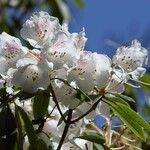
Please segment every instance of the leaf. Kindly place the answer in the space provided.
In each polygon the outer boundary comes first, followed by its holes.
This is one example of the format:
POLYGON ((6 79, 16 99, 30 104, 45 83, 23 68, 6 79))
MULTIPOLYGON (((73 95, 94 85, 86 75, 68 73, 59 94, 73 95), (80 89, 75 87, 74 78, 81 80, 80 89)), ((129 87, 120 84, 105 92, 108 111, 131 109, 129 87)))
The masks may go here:
POLYGON ((114 102, 108 102, 110 105, 112 109, 120 118, 132 131, 134 133, 139 137, 144 140, 145 140, 145 135, 143 129, 145 129, 149 131, 150 131, 150 127, 149 123, 145 121, 142 117, 130 108, 123 104, 117 102, 113 103, 114 102))
POLYGON ((15 116, 17 127, 17 132, 18 130, 17 137, 17 144, 18 150, 23 150, 23 138, 22 125, 20 116, 18 111, 17 110, 16 106, 15 109, 15 116))
POLYGON ((150 74, 146 73, 148 74, 146 74, 138 81, 140 85, 144 90, 146 92, 150 92, 150 74))
MULTIPOLYGON (((63 118, 62 115, 58 122, 57 126, 58 126, 63 122, 63 118)), ((68 115, 69 111, 70 110, 65 110, 67 111, 63 114, 64 118, 68 115)))
POLYGON ((16 139, 17 135, 15 131, 16 129, 16 122, 14 116, 11 111, 9 107, 6 107, 5 109, 4 107, 0 113, 0 149, 14 149, 15 143, 16 143, 16 139), (10 144, 7 144, 8 143, 10 144))
POLYGON ((150 106, 147 106, 147 105, 142 109, 145 114, 149 116, 150 116, 150 106))
POLYGON ((37 149, 35 150, 48 150, 46 143, 41 139, 39 139, 37 143, 37 149))
POLYGON ((129 104, 123 99, 119 97, 113 96, 105 96, 105 100, 106 99, 111 102, 114 103, 115 102, 125 105, 129 107, 129 104))
POLYGON ((133 102, 135 103, 135 100, 132 98, 126 95, 120 94, 115 94, 117 93, 113 94, 114 95, 117 97, 118 97, 126 101, 133 102))
POLYGON ((104 140, 103 136, 96 132, 90 131, 85 131, 81 134, 82 135, 76 138, 78 138, 86 140, 92 142, 99 144, 103 144, 105 142, 105 138, 104 140))
POLYGON ((39 119, 44 118, 44 117, 47 112, 48 107, 49 103, 49 96, 50 98, 49 90, 43 90, 45 91, 41 91, 37 93, 33 100, 34 101, 33 104, 33 111, 34 117, 35 119, 39 119))
POLYGON ((17 93, 17 95, 19 98, 19 100, 24 100, 34 97, 34 94, 25 92, 23 91, 19 91, 21 92, 17 93))
POLYGON ((85 6, 85 4, 83 0, 74 0, 75 4, 81 8, 84 8, 85 6))
POLYGON ((99 144, 93 143, 93 150, 104 150, 104 147, 103 146, 99 144))
POLYGON ((101 97, 99 96, 101 95, 88 95, 81 90, 82 89, 77 89, 77 93, 76 98, 77 98, 82 102, 80 103, 85 102, 93 101, 101 97))
POLYGON ((31 150, 36 150, 36 146, 38 139, 35 132, 31 122, 27 114, 26 113, 21 107, 17 106, 16 107, 16 108, 20 115, 23 121, 25 130, 27 134, 29 141, 31 150))

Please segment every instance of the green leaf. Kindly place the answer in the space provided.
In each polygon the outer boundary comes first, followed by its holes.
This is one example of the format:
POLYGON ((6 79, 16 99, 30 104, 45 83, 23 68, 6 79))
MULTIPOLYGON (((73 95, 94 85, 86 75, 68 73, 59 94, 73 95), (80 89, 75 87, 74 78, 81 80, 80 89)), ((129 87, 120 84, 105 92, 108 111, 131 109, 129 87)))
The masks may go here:
POLYGON ((93 150, 104 150, 104 147, 103 146, 99 144, 93 143, 93 150))
POLYGON ((142 109, 143 111, 146 115, 150 116, 150 106, 146 106, 142 109))
POLYGON ((49 103, 50 94, 48 93, 51 93, 47 90, 43 90, 45 91, 41 91, 37 93, 33 100, 34 100, 33 105, 33 110, 34 118, 37 119, 44 118, 44 117, 47 112, 48 107, 49 103))
MULTIPOLYGON (((58 122, 57 126, 58 126, 63 122, 63 118, 62 115, 58 122)), ((63 114, 64 118, 68 115, 69 111, 70 110, 65 110, 67 111, 63 114)))
POLYGON ((132 98, 126 95, 120 94, 115 94, 117 93, 113 94, 114 95, 117 97, 118 97, 126 101, 133 102, 135 103, 135 100, 132 98))
POLYGON ((85 4, 83 0, 74 0, 75 4, 81 8, 84 8, 85 6, 85 4))
POLYGON ((34 97, 34 94, 25 92, 23 91, 19 91, 21 92, 17 93, 17 95, 19 98, 19 100, 24 100, 34 97))
POLYGON ((144 75, 140 80, 141 81, 138 81, 140 85, 144 90, 146 92, 150 92, 150 73, 149 75, 148 73, 144 75))
POLYGON ((11 111, 9 107, 8 106, 4 108, 3 108, 0 113, 0 149, 4 150, 7 149, 14 149, 17 137, 17 133, 15 132, 16 130, 16 123, 15 118, 11 111), (7 144, 8 143, 10 144, 7 144))
POLYGON ((30 145, 31 150, 36 150, 36 147, 38 139, 35 132, 31 122, 27 114, 26 113, 21 107, 17 106, 16 107, 16 108, 20 115, 23 121, 24 127, 28 137, 30 145))
POLYGON ((110 105, 115 114, 117 114, 120 118, 132 131, 134 133, 139 137, 144 140, 145 140, 145 135, 143 129, 145 129, 149 131, 150 131, 150 127, 149 123, 145 121, 142 117, 130 108, 123 104, 117 102, 113 103, 114 102, 109 102, 107 101, 110 105))
POLYGON ((86 102, 93 101, 101 97, 99 96, 101 95, 88 95, 81 90, 82 89, 77 89, 77 93, 76 98, 77 98, 82 102, 80 103, 86 102))
POLYGON ((37 143, 37 149, 35 150, 48 150, 46 143, 41 139, 39 139, 37 143))
POLYGON ((22 150, 23 148, 23 138, 22 125, 20 116, 19 111, 18 113, 16 106, 15 108, 15 116, 17 127, 17 132, 18 130, 17 137, 17 144, 18 150, 22 150))
POLYGON ((78 138, 86 140, 92 142, 99 144, 103 144, 105 141, 105 140, 102 135, 96 132, 92 131, 85 131, 81 134, 82 135, 76 138, 78 138))
POLYGON ((125 105, 129 107, 129 104, 123 99, 119 97, 113 96, 105 96, 105 100, 106 99, 111 102, 114 103, 115 102, 125 105))

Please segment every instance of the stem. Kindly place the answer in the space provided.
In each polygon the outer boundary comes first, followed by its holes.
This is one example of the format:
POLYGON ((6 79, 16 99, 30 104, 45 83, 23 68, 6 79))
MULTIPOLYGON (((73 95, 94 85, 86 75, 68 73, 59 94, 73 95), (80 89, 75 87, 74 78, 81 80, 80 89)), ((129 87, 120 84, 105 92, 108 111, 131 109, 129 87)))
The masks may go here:
POLYGON ((68 117, 66 121, 66 122, 63 133, 61 139, 57 148, 57 150, 60 150, 65 139, 70 125, 71 125, 72 111, 73 110, 69 109, 68 117))
POLYGON ((67 121, 64 116, 61 110, 56 97, 55 93, 51 84, 50 83, 49 87, 52 94, 53 99, 60 114, 64 122, 66 123, 67 121))
POLYGON ((46 120, 49 118, 55 109, 56 107, 56 105, 55 105, 52 110, 48 115, 46 118, 46 120))
POLYGON ((112 123, 111 119, 107 120, 106 121, 106 144, 109 148, 111 144, 112 133, 111 128, 111 123, 112 123))
POLYGON ((98 100, 96 101, 88 111, 81 116, 76 119, 72 120, 71 123, 72 124, 73 124, 81 119, 87 115, 92 111, 95 110, 95 109, 101 100, 102 100, 103 96, 98 100))

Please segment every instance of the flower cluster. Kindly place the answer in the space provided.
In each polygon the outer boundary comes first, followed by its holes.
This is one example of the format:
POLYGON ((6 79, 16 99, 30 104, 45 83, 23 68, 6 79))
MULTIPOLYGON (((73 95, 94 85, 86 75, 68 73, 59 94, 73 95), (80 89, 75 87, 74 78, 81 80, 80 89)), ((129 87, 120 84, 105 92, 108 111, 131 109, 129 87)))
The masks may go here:
MULTIPOLYGON (((0 36, 0 63, 1 87, 6 87, 9 94, 15 93, 15 87, 19 87, 22 91, 33 94, 39 91, 48 89, 51 84, 53 88, 52 96, 60 106, 59 106, 63 114, 68 109, 74 110, 72 114, 72 120, 77 118, 82 115, 93 105, 94 101, 81 102, 79 95, 79 91, 86 95, 102 95, 110 93, 124 93, 124 85, 130 80, 137 81, 147 70, 142 66, 146 64, 147 60, 148 50, 142 47, 139 41, 133 40, 130 46, 126 47, 124 46, 117 49, 116 53, 112 59, 106 55, 84 50, 85 44, 87 40, 84 30, 79 33, 69 33, 67 24, 60 25, 58 19, 49 15, 48 13, 42 11, 33 14, 30 19, 25 22, 21 31, 21 37, 25 40, 29 42, 33 49, 29 49, 21 44, 21 42, 18 38, 11 36, 4 32, 0 36)), ((82 149, 83 150, 90 146, 91 143, 84 140, 72 138, 80 134, 84 128, 79 128, 85 125, 89 119, 93 120, 96 114, 102 114, 107 120, 107 113, 102 111, 101 107, 105 107, 106 104, 100 102, 96 110, 92 111, 85 117, 73 124, 71 124, 65 140, 61 150, 74 149, 82 149)), ((52 142, 48 139, 52 139, 54 148, 58 146, 60 141, 65 123, 62 123, 58 126, 61 117, 59 110, 54 110, 51 117, 47 119, 39 136, 50 146, 52 142)), ((32 100, 30 99, 23 104, 17 99, 16 103, 25 109, 33 119, 32 104, 32 100)), ((51 112, 56 103, 52 101, 49 104, 48 111, 51 112)), ((28 145, 28 138, 25 136, 24 149, 27 149, 28 145)))

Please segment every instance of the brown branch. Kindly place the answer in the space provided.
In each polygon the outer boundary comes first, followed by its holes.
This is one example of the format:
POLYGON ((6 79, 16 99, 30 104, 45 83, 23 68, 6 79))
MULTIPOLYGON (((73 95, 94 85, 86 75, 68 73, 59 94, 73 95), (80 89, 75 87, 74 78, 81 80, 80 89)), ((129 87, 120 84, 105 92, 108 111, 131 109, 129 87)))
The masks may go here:
POLYGON ((68 117, 66 121, 66 122, 63 133, 61 139, 57 148, 57 150, 60 150, 65 139, 68 131, 71 124, 72 115, 72 111, 73 110, 69 109, 68 117))
POLYGON ((58 103, 55 93, 51 84, 49 86, 53 99, 53 101, 54 101, 59 112, 64 122, 66 123, 67 121, 64 116, 58 103))

